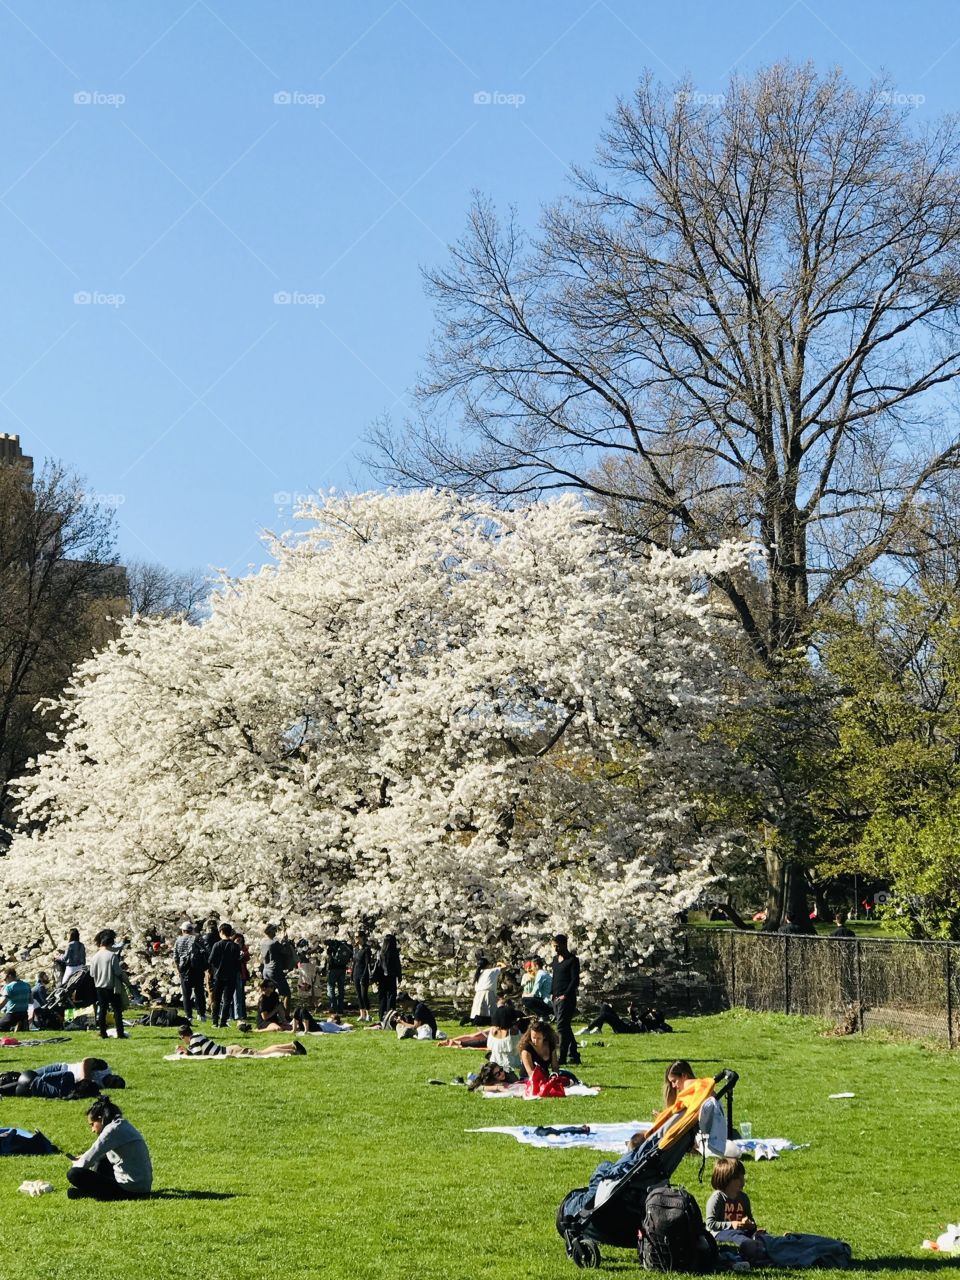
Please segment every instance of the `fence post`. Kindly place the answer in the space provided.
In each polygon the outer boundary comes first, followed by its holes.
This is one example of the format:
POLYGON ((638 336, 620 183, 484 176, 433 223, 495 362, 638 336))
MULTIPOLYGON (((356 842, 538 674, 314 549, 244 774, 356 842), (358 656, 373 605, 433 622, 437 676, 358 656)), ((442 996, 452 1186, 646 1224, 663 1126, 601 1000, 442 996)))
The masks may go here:
POLYGON ((791 944, 792 938, 788 935, 782 935, 784 947, 783 960, 783 980, 784 1002, 784 1013, 789 1015, 791 1004, 790 964, 789 964, 791 944))
POLYGON ((736 932, 731 929, 730 938, 730 961, 729 965, 730 983, 729 999, 731 1008, 736 1006, 736 932))
POLYGON ((858 1030, 861 1035, 864 1030, 864 1012, 862 992, 861 945, 861 939, 857 938, 854 942, 855 952, 855 991, 858 1030))
POLYGON ((951 942, 945 942, 945 961, 944 966, 946 994, 945 1004, 946 1008, 947 1028, 948 1048, 954 1049, 953 1018, 952 969, 952 946, 951 942))

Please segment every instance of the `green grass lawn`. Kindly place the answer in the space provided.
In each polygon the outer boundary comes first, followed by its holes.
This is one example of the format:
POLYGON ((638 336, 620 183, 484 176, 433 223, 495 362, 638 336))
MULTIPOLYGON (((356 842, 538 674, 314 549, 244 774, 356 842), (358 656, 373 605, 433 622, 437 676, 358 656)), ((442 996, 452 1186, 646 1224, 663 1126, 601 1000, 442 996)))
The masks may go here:
MULTIPOLYGON (((748 1164, 747 1186, 759 1224, 773 1230, 806 1229, 849 1240, 860 1266, 878 1274, 919 1275, 956 1265, 919 1249, 960 1213, 956 1144, 960 1061, 914 1043, 825 1038, 812 1020, 736 1013, 678 1021, 673 1036, 612 1037, 584 1052, 584 1079, 603 1088, 600 1097, 557 1101, 486 1100, 456 1088, 430 1087, 427 1079, 465 1074, 482 1056, 369 1032, 307 1039, 308 1057, 270 1061, 166 1062, 174 1032, 136 1027, 128 1043, 109 1042, 110 1061, 128 1080, 127 1092, 116 1096, 151 1145, 158 1196, 148 1202, 109 1204, 66 1200, 65 1159, 55 1157, 0 1160, 0 1219, 3 1223, 2 1280, 144 1280, 340 1276, 543 1280, 580 1275, 566 1258, 554 1225, 555 1209, 567 1190, 584 1183, 601 1154, 582 1150, 545 1151, 522 1146, 507 1136, 465 1133, 482 1124, 582 1123, 650 1118, 668 1061, 688 1056, 702 1075, 730 1066, 741 1073, 736 1115, 753 1123, 755 1136, 782 1136, 811 1146, 770 1163, 748 1164), (21 1180, 50 1180, 57 1192, 33 1200, 16 1192, 21 1180), (853 1101, 828 1102, 829 1093, 854 1091, 853 1101)), ((1 1099, 0 1124, 41 1129, 64 1150, 79 1151, 89 1144, 84 1103, 1 1099)), ((101 1041, 88 1033, 49 1049, 0 1049, 5 1068, 100 1053, 101 1041)), ((687 1158, 676 1175, 704 1204, 709 1187, 697 1185, 698 1160, 687 1158)), ((625 1251, 606 1250, 603 1270, 634 1271, 636 1257, 625 1251)))

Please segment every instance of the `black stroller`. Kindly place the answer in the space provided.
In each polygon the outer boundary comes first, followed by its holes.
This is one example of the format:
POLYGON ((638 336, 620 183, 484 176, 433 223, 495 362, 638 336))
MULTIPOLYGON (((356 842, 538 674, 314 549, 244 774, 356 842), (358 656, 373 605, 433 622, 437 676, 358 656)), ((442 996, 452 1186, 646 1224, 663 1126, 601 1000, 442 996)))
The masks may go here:
POLYGON ((685 1155, 693 1148, 700 1129, 700 1111, 708 1098, 727 1099, 727 1136, 733 1136, 733 1089, 739 1078, 736 1072, 723 1070, 715 1078, 690 1081, 681 1091, 674 1105, 659 1114, 643 1142, 612 1186, 604 1181, 602 1203, 596 1204, 597 1195, 588 1188, 579 1188, 568 1193, 557 1212, 557 1229, 564 1241, 568 1255, 579 1268, 594 1268, 601 1262, 599 1244, 636 1249, 639 1230, 643 1227, 647 1192, 651 1187, 667 1183, 685 1155))
POLYGON ((35 1010, 34 1025, 40 1029, 62 1029, 66 1010, 85 1008, 94 1004, 96 997, 96 988, 88 969, 84 967, 73 973, 52 991, 44 1005, 35 1010))

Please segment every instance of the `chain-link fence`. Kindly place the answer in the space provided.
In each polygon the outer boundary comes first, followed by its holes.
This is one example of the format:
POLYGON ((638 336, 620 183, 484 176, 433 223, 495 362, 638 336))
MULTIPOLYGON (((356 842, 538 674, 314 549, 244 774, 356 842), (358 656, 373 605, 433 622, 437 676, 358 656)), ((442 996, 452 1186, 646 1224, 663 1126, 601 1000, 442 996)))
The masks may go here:
POLYGON ((942 1040, 952 1048, 960 1036, 960 944, 768 934, 727 930, 710 931, 690 929, 687 938, 687 961, 716 995, 718 1004, 760 1011, 816 1015, 827 1018, 853 1032, 881 1026, 924 1038, 942 1040))

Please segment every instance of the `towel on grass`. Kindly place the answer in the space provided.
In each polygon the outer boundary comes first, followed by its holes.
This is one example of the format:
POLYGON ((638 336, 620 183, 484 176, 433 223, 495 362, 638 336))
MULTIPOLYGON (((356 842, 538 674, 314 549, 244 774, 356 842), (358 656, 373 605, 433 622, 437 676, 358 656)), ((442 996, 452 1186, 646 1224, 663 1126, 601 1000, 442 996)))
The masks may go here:
POLYGON ((53 1037, 19 1039, 15 1037, 4 1037, 0 1042, 0 1047, 33 1047, 63 1043, 70 1040, 71 1036, 57 1036, 53 1037))
POLYGON ((291 1057, 295 1055, 270 1055, 259 1057, 248 1055, 194 1055, 173 1053, 164 1055, 164 1060, 173 1061, 212 1062, 261 1061, 276 1061, 286 1056, 291 1057))
MULTIPOLYGON (((482 1090, 484 1097, 489 1098, 526 1098, 524 1082, 520 1081, 515 1085, 508 1086, 508 1092, 482 1090)), ((595 1096, 600 1093, 600 1088, 591 1087, 581 1084, 565 1085, 565 1097, 578 1097, 595 1096)), ((549 1098, 545 1099, 536 1098, 531 1100, 558 1100, 549 1098)))
MULTIPOLYGON (((751 1157, 756 1161, 777 1159, 782 1151, 803 1149, 810 1144, 797 1144, 784 1138, 752 1139, 737 1138, 727 1141, 724 1154, 729 1158, 741 1158, 751 1157)), ((704 1135, 698 1134, 695 1140, 695 1148, 700 1155, 704 1153, 704 1135)), ((705 1154, 712 1157, 718 1153, 707 1149, 705 1154)))
POLYGON ((577 1147, 623 1154, 628 1140, 636 1132, 646 1132, 650 1127, 649 1122, 630 1121, 632 1122, 591 1124, 587 1126, 494 1126, 465 1130, 469 1132, 509 1134, 522 1144, 543 1148, 558 1148, 577 1147))

